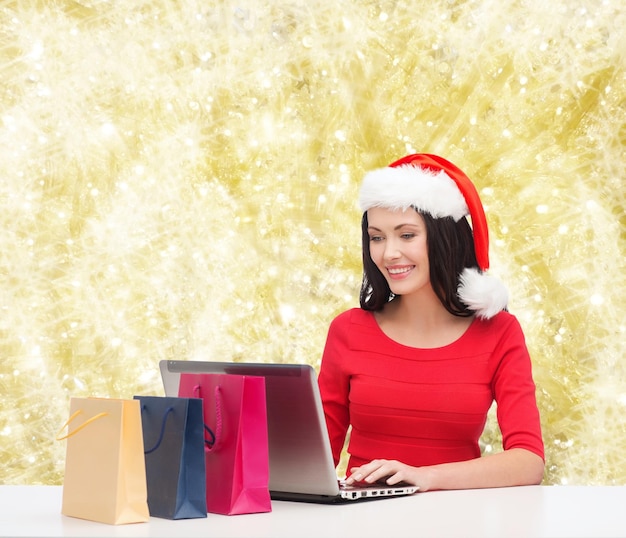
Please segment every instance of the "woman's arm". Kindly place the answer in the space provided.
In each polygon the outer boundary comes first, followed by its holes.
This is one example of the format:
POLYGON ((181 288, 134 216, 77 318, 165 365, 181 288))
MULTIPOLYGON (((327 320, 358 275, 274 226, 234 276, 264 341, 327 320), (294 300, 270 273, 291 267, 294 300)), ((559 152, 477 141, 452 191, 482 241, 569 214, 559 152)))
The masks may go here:
POLYGON ((350 315, 349 311, 340 315, 331 322, 328 332, 323 354, 318 378, 318 382, 335 466, 339 464, 349 425, 348 395, 349 391, 349 379, 344 370, 344 364, 346 359, 350 354, 348 342, 348 332, 345 327, 350 315))
POLYGON ((418 486, 420 491, 489 488, 540 484, 543 479, 544 462, 541 457, 526 449, 514 448, 503 452, 465 461, 421 467, 412 467, 394 460, 375 460, 365 465, 350 470, 351 474, 346 481, 348 484, 361 482, 372 483, 383 480, 390 485, 400 482, 406 482, 418 486))

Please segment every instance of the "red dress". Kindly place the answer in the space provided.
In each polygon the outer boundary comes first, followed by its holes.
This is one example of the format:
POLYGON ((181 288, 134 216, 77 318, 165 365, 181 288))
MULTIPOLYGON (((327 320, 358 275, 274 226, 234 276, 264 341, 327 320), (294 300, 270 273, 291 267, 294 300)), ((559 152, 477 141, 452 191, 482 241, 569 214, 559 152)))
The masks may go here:
POLYGON ((362 465, 374 459, 394 459, 413 466, 421 466, 480 458, 479 440, 485 425, 488 411, 495 399, 504 449, 524 448, 544 458, 544 449, 529 355, 518 319, 504 311, 487 320, 476 318, 462 336, 450 345, 434 349, 421 349, 404 346, 387 337, 379 327, 372 312, 355 308, 338 315, 330 325, 319 374, 319 383, 335 464, 338 465, 348 428, 352 427, 348 450, 350 457, 348 468, 362 465))

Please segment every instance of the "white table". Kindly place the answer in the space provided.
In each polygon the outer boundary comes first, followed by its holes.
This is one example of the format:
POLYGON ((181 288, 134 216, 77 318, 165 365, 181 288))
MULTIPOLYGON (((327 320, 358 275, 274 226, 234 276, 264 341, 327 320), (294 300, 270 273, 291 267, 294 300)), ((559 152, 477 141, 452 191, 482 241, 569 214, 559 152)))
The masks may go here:
POLYGON ((230 516, 210 514, 206 519, 180 520, 175 521, 153 518, 147 523, 114 526, 67 517, 60 514, 62 486, 0 486, 0 536, 23 537, 209 537, 232 538, 240 537, 339 538, 461 537, 465 538, 554 537, 571 538, 626 537, 626 487, 540 486, 494 489, 420 493, 409 497, 333 506, 291 502, 272 502, 272 513, 230 516))

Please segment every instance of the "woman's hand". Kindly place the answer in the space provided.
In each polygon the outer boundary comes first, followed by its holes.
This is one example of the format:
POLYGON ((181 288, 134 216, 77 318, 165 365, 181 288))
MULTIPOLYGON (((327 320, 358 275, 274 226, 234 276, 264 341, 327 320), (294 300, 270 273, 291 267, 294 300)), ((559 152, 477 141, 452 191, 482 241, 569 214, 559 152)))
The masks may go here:
POLYGON ((350 475, 345 481, 347 485, 360 483, 371 484, 378 482, 392 486, 402 482, 419 487, 420 491, 427 491, 428 487, 426 477, 427 473, 426 468, 413 467, 395 460, 376 459, 360 467, 355 467, 350 469, 350 475))

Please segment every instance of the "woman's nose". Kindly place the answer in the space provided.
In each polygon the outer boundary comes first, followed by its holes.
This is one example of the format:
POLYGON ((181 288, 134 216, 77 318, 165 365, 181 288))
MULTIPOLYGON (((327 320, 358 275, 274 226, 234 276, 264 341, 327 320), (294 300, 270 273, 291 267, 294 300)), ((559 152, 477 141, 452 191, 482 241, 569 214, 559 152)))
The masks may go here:
POLYGON ((397 259, 400 255, 400 249, 395 241, 387 241, 385 245, 384 258, 390 260, 397 259))

